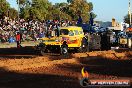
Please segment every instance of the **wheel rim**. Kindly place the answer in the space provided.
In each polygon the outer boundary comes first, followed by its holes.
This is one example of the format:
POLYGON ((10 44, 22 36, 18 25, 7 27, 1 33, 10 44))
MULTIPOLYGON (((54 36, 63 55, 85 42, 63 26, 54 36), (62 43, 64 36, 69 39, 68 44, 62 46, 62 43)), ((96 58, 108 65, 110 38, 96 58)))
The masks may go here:
POLYGON ((85 44, 81 44, 83 45, 80 47, 80 52, 83 52, 81 53, 86 52, 89 50, 87 48, 89 47, 85 44))
POLYGON ((62 49, 62 53, 65 54, 67 54, 68 51, 66 47, 63 47, 62 49))
POLYGON ((82 52, 86 52, 87 50, 87 49, 86 45, 83 45, 82 48, 82 52))
POLYGON ((84 39, 83 38, 80 49, 79 50, 80 53, 83 53, 88 51, 88 45, 86 41, 88 40, 84 39))

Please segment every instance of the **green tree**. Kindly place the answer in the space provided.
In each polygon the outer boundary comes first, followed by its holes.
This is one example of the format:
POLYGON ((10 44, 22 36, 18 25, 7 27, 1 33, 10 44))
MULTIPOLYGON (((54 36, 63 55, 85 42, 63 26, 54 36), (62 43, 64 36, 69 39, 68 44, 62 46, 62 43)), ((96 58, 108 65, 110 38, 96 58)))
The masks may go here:
POLYGON ((20 13, 21 17, 22 18, 26 18, 27 19, 28 18, 41 20, 45 20, 47 15, 49 12, 49 10, 48 9, 52 7, 52 4, 47 1, 49 0, 24 0, 22 4, 21 2, 22 6, 22 7, 20 11, 21 15, 20 13))
POLYGON ((68 3, 72 3, 74 1, 72 0, 67 0, 68 3))
POLYGON ((56 11, 51 12, 53 13, 57 13, 58 15, 58 19, 67 19, 71 20, 71 16, 68 14, 69 10, 68 4, 66 3, 55 3, 55 5, 53 5, 53 7, 56 11))
POLYGON ((8 11, 8 17, 14 19, 15 17, 16 19, 18 15, 18 11, 16 9, 12 8, 11 7, 8 11))
POLYGON ((6 16, 8 15, 8 11, 10 7, 9 3, 5 0, 0 0, 0 13, 1 17, 6 16))
MULTIPOLYGON (((54 5, 53 5, 47 0, 20 0, 20 17, 23 18, 27 19, 28 18, 41 20, 52 19, 68 19, 66 18, 76 20, 78 19, 78 15, 82 15, 80 16, 82 17, 84 22, 88 21, 89 19, 89 14, 93 9, 93 4, 91 2, 87 2, 87 0, 67 0, 68 3, 57 3, 54 5)), ((95 13, 94 15, 93 13, 93 17, 96 17, 95 13)))
MULTIPOLYGON (((19 0, 19 4, 21 5, 26 4, 24 3, 28 0, 19 0)), ((18 0, 17 0, 17 4, 18 4, 18 0)))
POLYGON ((20 13, 19 11, 20 15, 20 18, 24 18, 25 19, 30 18, 30 13, 31 5, 31 1, 27 0, 22 1, 24 2, 20 2, 20 13))
MULTIPOLYGON (((82 18, 84 22, 87 22, 89 19, 89 14, 93 9, 93 4, 91 2, 87 2, 87 0, 70 0, 69 9, 68 13, 73 19, 77 19, 79 14, 80 15, 81 15, 82 18)), ((95 13, 94 16, 95 17, 96 17, 95 13)))
POLYGON ((49 4, 48 0, 32 0, 32 4, 31 11, 32 17, 40 20, 44 20, 46 18, 46 14, 49 12, 48 9, 50 6, 50 2, 49 4))
MULTIPOLYGON (((124 17, 124 22, 130 24, 130 17, 128 14, 125 16, 124 17)), ((131 17, 131 21, 132 19, 131 17)), ((132 17, 132 14, 131 16, 132 17)))

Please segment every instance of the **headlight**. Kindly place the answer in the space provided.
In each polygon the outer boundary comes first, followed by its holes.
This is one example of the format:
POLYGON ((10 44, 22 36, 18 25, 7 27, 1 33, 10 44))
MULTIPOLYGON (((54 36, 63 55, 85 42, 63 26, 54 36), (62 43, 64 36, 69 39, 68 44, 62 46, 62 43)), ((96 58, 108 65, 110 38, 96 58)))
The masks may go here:
POLYGON ((54 41, 59 42, 58 38, 57 40, 54 41))

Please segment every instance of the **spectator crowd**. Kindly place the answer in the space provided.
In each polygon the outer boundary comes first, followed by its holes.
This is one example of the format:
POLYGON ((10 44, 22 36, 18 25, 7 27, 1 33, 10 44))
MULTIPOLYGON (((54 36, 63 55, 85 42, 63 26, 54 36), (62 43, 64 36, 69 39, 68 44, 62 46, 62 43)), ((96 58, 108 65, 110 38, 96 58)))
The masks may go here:
POLYGON ((74 21, 71 22, 66 19, 67 20, 51 20, 43 21, 31 20, 19 19, 19 21, 15 19, 11 19, 7 17, 2 18, 4 19, 0 19, 0 42, 5 43, 3 42, 7 42, 11 43, 16 41, 16 36, 18 32, 21 34, 21 41, 35 41, 39 39, 39 38, 46 37, 58 36, 59 34, 59 28, 63 26, 69 26, 74 25, 77 23, 74 21))

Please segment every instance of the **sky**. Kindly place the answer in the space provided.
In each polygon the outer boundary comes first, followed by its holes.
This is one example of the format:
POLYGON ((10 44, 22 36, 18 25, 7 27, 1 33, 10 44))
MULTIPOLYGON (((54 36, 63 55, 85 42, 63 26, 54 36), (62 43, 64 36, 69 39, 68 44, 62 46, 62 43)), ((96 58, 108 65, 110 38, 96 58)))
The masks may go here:
MULTIPOLYGON (((92 2, 93 4, 93 11, 97 16, 95 20, 102 21, 111 21, 113 17, 114 18, 117 19, 115 20, 119 22, 123 22, 124 15, 125 16, 128 12, 128 0, 87 0, 88 2, 92 2)), ((6 0, 10 3, 11 7, 17 8, 16 0, 6 0)), ((68 0, 48 0, 54 4, 55 3, 65 2, 68 0)), ((132 4, 132 0, 131 1, 131 6, 132 4)))

